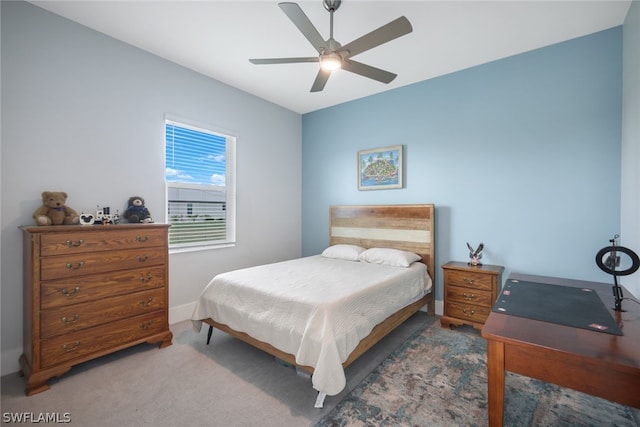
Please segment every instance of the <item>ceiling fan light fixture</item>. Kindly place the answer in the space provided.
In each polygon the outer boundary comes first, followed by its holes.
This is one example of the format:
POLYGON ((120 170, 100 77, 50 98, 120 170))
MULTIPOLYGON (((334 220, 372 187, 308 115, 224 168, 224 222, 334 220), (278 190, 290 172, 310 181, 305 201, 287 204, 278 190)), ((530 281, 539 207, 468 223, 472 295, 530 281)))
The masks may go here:
POLYGON ((320 60, 320 66, 323 70, 328 71, 332 71, 340 69, 342 66, 342 57, 334 52, 329 54, 322 56, 320 60))
POLYGON ((298 4, 291 2, 282 2, 277 4, 280 8, 316 50, 319 56, 307 57, 281 58, 249 59, 252 64, 279 64, 319 62, 319 69, 310 92, 321 92, 333 71, 340 69, 387 84, 391 82, 397 75, 390 72, 355 61, 350 58, 412 32, 413 28, 407 18, 402 16, 358 38, 343 46, 333 38, 333 14, 340 6, 342 0, 323 0, 324 7, 330 13, 330 24, 329 39, 325 40, 298 4))

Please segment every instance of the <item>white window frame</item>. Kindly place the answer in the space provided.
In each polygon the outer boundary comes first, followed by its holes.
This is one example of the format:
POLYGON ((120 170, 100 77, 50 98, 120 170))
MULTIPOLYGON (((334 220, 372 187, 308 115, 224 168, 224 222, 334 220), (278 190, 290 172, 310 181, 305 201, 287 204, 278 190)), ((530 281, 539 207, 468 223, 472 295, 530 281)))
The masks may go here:
MULTIPOLYGON (((166 125, 170 124, 200 132, 208 133, 225 138, 225 155, 226 159, 225 172, 226 233, 226 239, 220 240, 213 240, 180 244, 169 244, 170 253, 188 252, 235 246, 236 240, 236 151, 237 137, 229 132, 221 131, 212 126, 198 124, 179 118, 173 118, 166 116, 163 125, 163 136, 165 140, 165 147, 164 154, 166 159, 166 125)), ((171 225, 171 219, 169 213, 169 188, 195 189, 214 189, 219 186, 212 185, 172 182, 166 180, 166 170, 167 166, 165 163, 165 207, 166 223, 171 225)))

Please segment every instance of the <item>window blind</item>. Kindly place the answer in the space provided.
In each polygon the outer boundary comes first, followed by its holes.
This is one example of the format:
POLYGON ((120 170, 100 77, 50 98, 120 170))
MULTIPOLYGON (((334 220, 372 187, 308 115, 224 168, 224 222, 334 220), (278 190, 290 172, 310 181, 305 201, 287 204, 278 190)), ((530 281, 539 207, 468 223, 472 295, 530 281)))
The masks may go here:
POLYGON ((235 168, 229 167, 234 158, 235 138, 208 130, 172 121, 165 121, 165 180, 167 188, 167 207, 168 219, 171 226, 169 230, 169 244, 171 248, 219 245, 235 242, 235 228, 233 211, 235 191, 229 188, 233 181, 232 172, 235 168))

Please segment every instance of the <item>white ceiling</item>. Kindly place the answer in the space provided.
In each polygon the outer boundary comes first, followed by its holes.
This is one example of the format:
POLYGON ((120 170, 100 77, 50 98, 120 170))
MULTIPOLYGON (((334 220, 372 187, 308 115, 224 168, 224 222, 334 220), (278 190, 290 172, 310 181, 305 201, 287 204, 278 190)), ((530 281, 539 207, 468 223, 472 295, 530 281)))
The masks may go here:
MULTIPOLYGON (((603 0, 537 1, 504 0, 500 1, 383 1, 344 0, 334 15, 334 38, 344 45, 404 14, 414 27, 412 33, 354 57, 358 61, 396 73, 398 77, 388 85, 342 70, 333 73, 323 92, 309 93, 317 71, 318 63, 303 63, 275 65, 252 65, 248 58, 315 56, 317 52, 277 5, 278 1, 222 1, 216 0, 182 1, 60 1, 50 0, 31 3, 125 42, 299 113, 305 113, 449 73, 498 59, 621 25, 632 1, 603 0)), ((320 0, 297 2, 324 38, 329 38, 329 15, 320 0)))

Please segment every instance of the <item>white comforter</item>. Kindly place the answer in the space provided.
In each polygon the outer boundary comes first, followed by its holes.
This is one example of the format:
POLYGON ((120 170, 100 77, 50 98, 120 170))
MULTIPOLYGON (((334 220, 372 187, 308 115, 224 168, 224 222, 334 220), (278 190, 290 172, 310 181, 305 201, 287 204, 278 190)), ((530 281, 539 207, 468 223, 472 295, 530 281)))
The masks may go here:
POLYGON ((294 355, 298 364, 314 367, 312 382, 315 389, 328 395, 335 395, 345 387, 346 381, 342 364, 362 339, 367 336, 376 325, 398 310, 420 298, 432 288, 425 264, 415 263, 406 268, 326 258, 318 255, 309 257, 239 270, 217 275, 204 290, 198 300, 192 318, 194 330, 200 331, 203 319, 209 318, 268 343, 282 351, 294 355))

